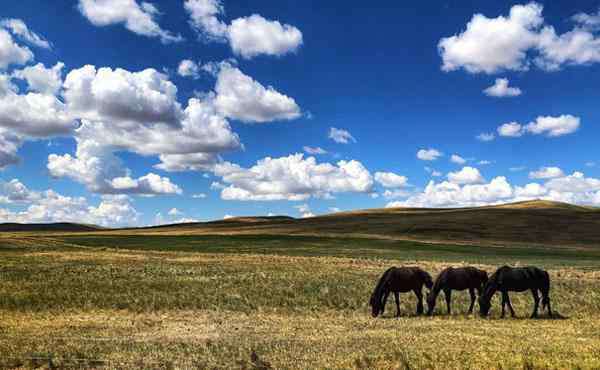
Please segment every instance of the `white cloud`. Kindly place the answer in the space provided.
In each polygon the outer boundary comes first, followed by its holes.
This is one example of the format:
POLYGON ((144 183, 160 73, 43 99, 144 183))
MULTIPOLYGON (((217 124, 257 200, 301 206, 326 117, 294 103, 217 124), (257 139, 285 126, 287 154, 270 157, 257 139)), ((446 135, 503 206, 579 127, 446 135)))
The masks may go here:
POLYGON ((523 186, 512 186, 505 177, 496 177, 490 183, 461 185, 449 182, 436 183, 431 181, 423 192, 409 197, 405 200, 388 203, 387 207, 456 207, 479 206, 536 199, 540 199, 565 202, 575 204, 600 206, 600 179, 586 178, 581 172, 575 172, 570 175, 551 179, 544 184, 530 183, 523 186))
POLYGON ((174 34, 161 28, 156 21, 156 17, 161 14, 158 10, 152 3, 146 2, 139 3, 135 0, 79 0, 78 8, 82 15, 88 19, 94 25, 100 27, 117 24, 122 24, 130 31, 136 34, 148 37, 158 37, 164 43, 168 43, 182 41, 182 37, 174 34))
POLYGON ((20 79, 26 80, 28 85, 28 90, 48 95, 56 95, 62 85, 62 70, 64 65, 61 61, 51 68, 46 68, 41 62, 33 66, 29 66, 23 69, 14 71, 13 73, 13 77, 20 79))
POLYGON ((14 64, 21 65, 26 63, 33 59, 34 56, 30 49, 25 46, 21 46, 16 43, 9 32, 0 28, 0 70, 5 69, 10 65, 14 64))
POLYGON ((423 168, 427 173, 431 174, 432 177, 441 177, 443 174, 440 172, 434 169, 427 166, 423 168))
POLYGON ((542 5, 532 2, 525 5, 516 5, 511 8, 508 17, 502 16, 489 18, 481 14, 475 14, 467 24, 465 30, 460 34, 440 39, 438 48, 443 61, 442 69, 447 72, 462 68, 471 73, 496 73, 506 70, 516 71, 529 69, 532 63, 545 70, 556 70, 565 65, 582 65, 600 62, 600 40, 594 33, 595 29, 596 15, 578 14, 573 18, 578 23, 571 31, 558 35, 553 27, 545 24, 542 15, 542 5))
POLYGON ((349 131, 343 129, 339 129, 334 127, 330 127, 328 137, 337 143, 346 144, 352 142, 356 143, 357 141, 351 134, 349 131))
POLYGON ((0 208, 0 222, 38 223, 43 222, 70 222, 92 224, 104 226, 136 226, 140 214, 135 209, 127 196, 103 196, 101 202, 96 206, 90 205, 85 197, 76 197, 64 196, 52 190, 42 192, 36 193, 36 197, 24 200, 28 205, 23 210, 17 211, 0 208))
POLYGON ((450 182, 456 184, 474 184, 486 182, 480 173, 478 169, 472 167, 466 166, 468 167, 463 167, 460 171, 452 172, 448 173, 447 177, 450 182))
POLYGON ((289 120, 298 118, 301 114, 300 109, 294 99, 280 93, 270 86, 265 87, 250 77, 244 74, 237 68, 226 62, 221 64, 216 83, 214 103, 218 111, 224 116, 246 122, 268 122, 278 120, 289 120))
POLYGON ((235 216, 227 214, 223 216, 224 221, 225 220, 235 218, 235 216))
POLYGON ((1 183, 0 188, 0 203, 12 204, 15 203, 29 203, 34 201, 40 199, 40 194, 37 192, 29 190, 24 184, 17 179, 13 179, 9 181, 1 183))
POLYGON ((460 156, 456 154, 453 154, 451 157, 450 161, 456 164, 461 164, 461 165, 466 163, 467 161, 467 160, 460 156))
POLYGON ((48 165, 51 175, 58 177, 69 177, 86 185, 91 191, 103 193, 179 193, 178 186, 164 182, 169 180, 150 174, 134 180, 114 152, 119 151, 128 151, 147 156, 159 156, 161 162, 156 167, 164 170, 173 171, 208 169, 220 160, 217 155, 221 152, 241 148, 238 136, 233 133, 227 120, 216 111, 212 100, 190 99, 184 109, 176 99, 177 88, 168 80, 167 76, 152 69, 136 72, 130 72, 122 69, 96 68, 92 65, 70 71, 64 82, 64 96, 69 112, 81 119, 81 125, 75 132, 77 147, 75 158, 69 154, 60 155, 54 154, 49 156, 48 165), (114 178, 123 178, 114 182, 114 178))
POLYGON ((134 179, 128 176, 120 177, 116 177, 111 180, 110 184, 115 191, 121 193, 130 193, 147 195, 162 194, 181 194, 182 192, 181 188, 171 182, 169 178, 159 176, 153 173, 150 173, 137 179, 134 179))
POLYGON ((519 137, 526 133, 537 135, 544 135, 548 137, 557 137, 573 133, 578 130, 580 123, 580 118, 570 115, 562 115, 557 117, 547 116, 540 116, 536 118, 536 120, 524 126, 516 122, 506 123, 497 128, 500 136, 511 137, 519 137))
POLYGON ((301 46, 303 41, 302 34, 296 27, 276 21, 268 20, 258 14, 254 14, 248 17, 242 17, 235 19, 228 25, 217 17, 224 15, 224 8, 220 0, 186 0, 184 6, 190 17, 190 24, 202 37, 209 41, 228 42, 233 52, 242 57, 248 59, 261 55, 281 56, 296 51, 301 46))
POLYGON ((41 36, 30 30, 24 22, 20 19, 4 19, 0 21, 0 26, 8 30, 13 34, 28 43, 34 46, 41 48, 47 49, 51 49, 50 43, 41 36))
POLYGON ((532 134, 544 134, 549 137, 557 137, 573 133, 580 127, 580 118, 570 115, 562 115, 557 117, 547 116, 543 116, 537 117, 536 121, 529 123, 525 129, 532 134))
POLYGON ((528 50, 537 44, 537 36, 535 31, 543 22, 541 5, 534 3, 524 5, 516 5, 512 7, 508 17, 500 16, 496 18, 488 18, 481 14, 475 14, 467 25, 466 30, 459 34, 441 39, 438 45, 439 52, 443 60, 442 70, 451 71, 462 68, 471 73, 483 72, 488 73, 494 73, 504 70, 524 70, 528 68, 528 63, 526 59, 528 50))
POLYGON ((19 163, 20 160, 17 154, 19 148, 23 141, 17 136, 12 133, 7 132, 0 128, 0 171, 8 166, 13 165, 19 163))
POLYGON ((320 147, 316 147, 304 146, 303 149, 307 154, 316 155, 321 155, 329 153, 324 149, 320 147))
POLYGON ((432 161, 436 160, 444 154, 439 151, 435 149, 431 148, 429 149, 422 149, 417 152, 417 158, 421 160, 428 161, 432 161))
POLYGON ((477 162, 480 165, 488 165, 493 163, 492 161, 486 160, 481 160, 477 162))
POLYGON ((595 14, 589 14, 581 12, 571 17, 572 20, 584 27, 592 29, 597 29, 600 25, 600 10, 595 14))
POLYGON ((199 194, 194 194, 193 193, 192 198, 197 199, 203 199, 207 197, 208 196, 204 193, 197 193, 199 194))
POLYGON ((183 77, 191 77, 196 79, 199 78, 200 74, 200 67, 197 63, 192 60, 186 59, 184 59, 179 63, 177 71, 178 74, 183 77))
POLYGON ((270 21, 257 14, 254 14, 248 17, 244 17, 235 19, 228 28, 228 35, 231 47, 234 53, 239 55, 244 58, 249 59, 261 54, 279 56, 296 51, 302 44, 303 40, 302 33, 295 27, 288 24, 282 24, 277 21, 270 21))
POLYGON ((476 136, 476 138, 480 141, 485 142, 489 142, 494 140, 495 138, 495 134, 493 133, 482 133, 476 136))
POLYGON ((521 89, 514 87, 508 87, 509 83, 508 79, 504 78, 498 78, 493 85, 483 90, 484 94, 488 96, 495 97, 513 97, 521 95, 522 93, 521 89))
POLYGON ((221 191, 221 197, 226 200, 257 200, 261 201, 274 200, 303 200, 313 197, 329 197, 334 193, 350 192, 365 193, 370 192, 373 186, 373 179, 368 170, 359 161, 340 161, 335 165, 328 163, 318 163, 314 157, 305 157, 300 153, 274 159, 269 157, 260 160, 250 168, 243 168, 237 165, 226 162, 216 165, 214 171, 215 175, 222 177, 222 181, 228 185, 221 191))
POLYGON ((59 135, 65 135, 73 132, 77 124, 62 102, 54 96, 50 95, 31 92, 23 95, 9 89, 5 91, 4 95, 0 95, 0 128, 3 128, 14 135, 25 137, 44 138, 59 135))
POLYGON ((337 213, 341 212, 340 208, 336 207, 329 207, 328 210, 333 213, 337 213))
POLYGON ((529 172, 529 178, 534 179, 548 179, 560 177, 563 177, 564 175, 563 171, 560 168, 556 167, 542 167, 536 171, 533 171, 529 172))
POLYGON ((519 123, 515 122, 509 122, 511 123, 506 123, 500 126, 499 126, 497 130, 499 135, 505 137, 519 137, 523 135, 523 128, 519 123))
POLYGON ((403 176, 390 172, 376 172, 374 175, 375 180, 383 186, 389 188, 395 188, 407 186, 407 181, 408 181, 407 177, 403 176))

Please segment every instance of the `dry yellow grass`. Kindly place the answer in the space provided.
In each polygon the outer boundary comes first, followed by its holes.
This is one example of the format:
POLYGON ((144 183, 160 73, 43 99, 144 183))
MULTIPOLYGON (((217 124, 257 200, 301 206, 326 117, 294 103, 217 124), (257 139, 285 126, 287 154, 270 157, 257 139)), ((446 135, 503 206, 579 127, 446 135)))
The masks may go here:
MULTIPOLYGON (((597 260, 567 268, 562 264, 547 264, 552 280, 552 296, 555 309, 568 318, 563 320, 527 320, 532 304, 530 294, 514 294, 511 299, 521 319, 499 319, 497 301, 490 320, 463 314, 467 305, 467 294, 454 294, 455 316, 414 317, 415 301, 412 295, 401 296, 403 317, 396 319, 391 304, 385 318, 371 319, 367 303, 371 290, 380 273, 390 265, 419 265, 434 274, 446 266, 468 263, 437 261, 410 257, 387 259, 369 258, 287 256, 266 254, 123 250, 90 247, 78 248, 78 244, 70 242, 59 248, 42 246, 46 239, 35 242, 28 241, 17 250, 7 248, 2 251, 0 295, 0 357, 2 366, 30 368, 42 364, 27 358, 52 356, 54 365, 111 368, 250 368, 266 361, 274 368, 382 368, 482 369, 503 368, 600 369, 600 273, 597 260), (251 352, 258 354, 259 360, 252 361, 251 352)), ((539 263, 536 259, 521 257, 505 259, 512 264, 539 263)), ((492 271, 496 265, 478 263, 479 267, 492 271)), ((329 247, 321 244, 316 249, 329 247)))

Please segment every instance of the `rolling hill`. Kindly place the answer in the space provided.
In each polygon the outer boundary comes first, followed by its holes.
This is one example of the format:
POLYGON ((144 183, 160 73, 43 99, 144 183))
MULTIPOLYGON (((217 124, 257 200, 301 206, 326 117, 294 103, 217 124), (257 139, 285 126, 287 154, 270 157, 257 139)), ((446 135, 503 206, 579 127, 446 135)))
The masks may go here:
POLYGON ((343 212, 302 219, 296 219, 288 217, 242 217, 210 222, 167 225, 150 228, 131 229, 126 232, 146 234, 151 233, 192 235, 211 234, 233 235, 254 234, 283 235, 319 235, 323 236, 383 238, 414 240, 432 242, 448 242, 464 244, 582 246, 600 246, 600 209, 563 203, 537 200, 493 206, 445 209, 399 208, 372 209, 343 212))
POLYGON ((103 229, 95 226, 65 223, 47 224, 0 224, 0 231, 15 231, 63 233, 80 232, 95 234, 154 235, 299 235, 410 240, 440 243, 491 245, 525 245, 579 247, 600 247, 600 209, 562 203, 539 200, 491 206, 441 209, 415 208, 397 208, 371 209, 342 212, 309 218, 299 219, 286 216, 262 217, 238 217, 210 222, 188 223, 124 229, 103 229))

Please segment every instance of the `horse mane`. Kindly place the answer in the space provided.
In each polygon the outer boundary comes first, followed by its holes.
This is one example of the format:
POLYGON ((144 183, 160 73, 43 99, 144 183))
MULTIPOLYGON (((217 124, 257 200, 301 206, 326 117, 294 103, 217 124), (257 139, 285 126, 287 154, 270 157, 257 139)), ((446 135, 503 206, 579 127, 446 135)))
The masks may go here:
POLYGON ((421 269, 419 269, 419 272, 423 278, 425 286, 429 289, 431 289, 432 288, 434 283, 432 278, 430 274, 426 271, 421 269))
POLYGON ((391 267, 383 273, 378 282, 371 296, 370 301, 370 305, 373 306, 376 304, 381 302, 382 295, 383 297, 385 284, 387 282, 390 272, 396 267, 391 267))

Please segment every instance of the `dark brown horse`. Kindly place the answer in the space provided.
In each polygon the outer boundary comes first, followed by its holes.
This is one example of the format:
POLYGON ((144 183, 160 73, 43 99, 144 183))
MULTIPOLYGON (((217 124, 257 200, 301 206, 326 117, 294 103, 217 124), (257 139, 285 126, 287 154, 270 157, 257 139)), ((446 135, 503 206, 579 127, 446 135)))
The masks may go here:
POLYGON ((443 270, 437 277, 434 283, 433 288, 427 296, 428 311, 428 315, 432 314, 435 307, 437 298, 440 292, 443 291, 445 296, 447 308, 447 313, 451 314, 451 294, 452 290, 462 291, 468 289, 470 294, 471 302, 468 313, 472 313, 476 298, 475 291, 477 291, 477 296, 481 295, 484 285, 488 282, 488 277, 485 271, 472 267, 466 267, 456 268, 450 267, 443 270))
POLYGON ((548 314, 552 318, 552 314, 549 295, 550 285, 549 273, 536 267, 530 267, 514 268, 507 266, 503 266, 498 269, 490 278, 484 289, 483 293, 479 299, 480 312, 482 316, 487 316, 491 305, 491 299, 498 290, 502 295, 502 313, 501 317, 505 317, 505 307, 507 304, 513 318, 515 313, 512 307, 508 293, 510 291, 518 292, 531 291, 534 301, 534 308, 530 318, 537 318, 540 298, 539 291, 542 295, 542 309, 547 306, 548 314))
POLYGON ((417 298, 417 314, 423 314, 423 298, 422 289, 424 284, 429 290, 433 285, 432 278, 427 272, 417 267, 393 267, 384 272, 374 290, 370 299, 370 304, 372 308, 372 316, 376 317, 384 312, 388 296, 392 292, 394 293, 396 306, 397 310, 396 317, 400 316, 399 293, 403 293, 413 291, 417 298))

